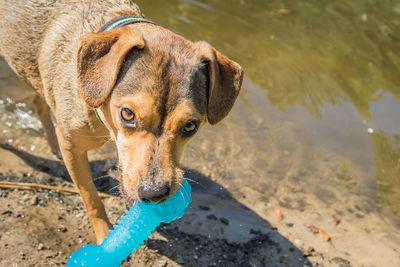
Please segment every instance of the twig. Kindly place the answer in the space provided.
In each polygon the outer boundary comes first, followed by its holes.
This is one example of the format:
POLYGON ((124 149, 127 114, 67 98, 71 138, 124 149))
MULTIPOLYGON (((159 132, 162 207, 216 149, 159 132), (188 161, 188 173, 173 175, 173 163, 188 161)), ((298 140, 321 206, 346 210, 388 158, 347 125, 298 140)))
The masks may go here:
MULTIPOLYGON (((39 188, 43 189, 54 190, 62 192, 77 194, 79 194, 79 192, 75 189, 68 188, 55 186, 47 185, 32 183, 11 182, 0 181, 0 188, 14 188, 24 190, 30 190, 39 188)), ((99 192, 98 193, 100 197, 111 197, 113 196, 105 193, 99 192)))

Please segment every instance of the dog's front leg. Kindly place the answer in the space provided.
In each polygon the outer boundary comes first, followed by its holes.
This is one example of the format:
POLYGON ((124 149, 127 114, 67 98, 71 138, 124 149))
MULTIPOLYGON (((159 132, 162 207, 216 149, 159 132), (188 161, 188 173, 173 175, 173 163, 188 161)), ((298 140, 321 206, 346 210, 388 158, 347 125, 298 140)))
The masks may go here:
POLYGON ((64 162, 72 179, 79 191, 88 215, 91 224, 95 233, 97 242, 99 245, 108 234, 108 230, 112 227, 108 219, 102 202, 98 194, 92 179, 90 168, 86 151, 81 148, 72 140, 67 140, 59 127, 57 127, 56 132, 64 162))

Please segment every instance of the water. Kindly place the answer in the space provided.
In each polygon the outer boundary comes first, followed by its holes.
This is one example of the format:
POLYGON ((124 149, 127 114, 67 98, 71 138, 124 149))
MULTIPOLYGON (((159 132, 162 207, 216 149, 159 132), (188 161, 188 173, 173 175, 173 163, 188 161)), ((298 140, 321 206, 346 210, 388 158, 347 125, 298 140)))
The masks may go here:
POLYGON ((236 106, 228 119, 218 126, 206 128, 189 146, 184 158, 187 165, 196 167, 209 174, 236 193, 237 197, 244 196, 249 189, 260 193, 259 202, 279 195, 282 185, 299 187, 306 194, 314 194, 322 201, 329 203, 341 202, 339 191, 355 192, 358 196, 358 206, 368 210, 378 210, 391 218, 400 218, 400 21, 400 2, 392 1, 265 1, 238 0, 229 2, 216 0, 206 1, 159 1, 137 1, 143 12, 151 19, 192 40, 206 40, 242 65, 247 78, 236 106))
MULTIPOLYGON (((192 40, 205 40, 242 65, 246 75, 242 92, 234 108, 228 118, 216 126, 206 126, 187 146, 182 163, 209 176, 232 192, 233 196, 265 217, 270 213, 273 200, 283 207, 298 211, 327 209, 345 218, 354 214, 360 220, 369 214, 377 214, 399 227, 400 215, 400 19, 400 2, 385 0, 330 1, 318 0, 293 1, 237 0, 228 1, 214 0, 203 1, 197 0, 145 1, 136 1, 148 18, 192 40)), ((24 85, 6 77, 11 74, 1 62, 0 93, 1 99, 5 101, 8 96, 17 102, 30 97, 24 85)))

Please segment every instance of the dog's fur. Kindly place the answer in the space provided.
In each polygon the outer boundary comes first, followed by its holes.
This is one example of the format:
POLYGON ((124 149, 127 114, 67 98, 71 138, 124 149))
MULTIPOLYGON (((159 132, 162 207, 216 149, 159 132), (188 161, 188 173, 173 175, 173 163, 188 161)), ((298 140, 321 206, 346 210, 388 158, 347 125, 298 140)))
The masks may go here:
POLYGON ((12 0, 0 0, 0 53, 19 76, 35 89, 37 96, 35 104, 53 153, 63 158, 70 175, 79 190, 99 244, 107 234, 110 224, 92 181, 86 151, 99 147, 110 139, 116 143, 118 154, 121 191, 129 203, 143 196, 156 197, 161 194, 163 200, 176 191, 182 179, 182 172, 179 166, 179 158, 183 147, 190 137, 183 134, 183 129, 189 121, 199 127, 206 122, 214 124, 223 119, 229 112, 241 88, 243 72, 240 66, 217 51, 206 42, 191 42, 159 26, 147 23, 136 23, 102 33, 97 33, 103 24, 119 15, 130 14, 143 17, 137 6, 128 0, 57 1, 37 0, 16 1, 12 0), (122 108, 128 108, 135 113, 134 124, 128 125, 121 118, 122 108), (50 110, 54 113, 57 123, 55 130, 49 116, 50 110), (104 125, 94 115, 93 108, 97 108, 104 125))

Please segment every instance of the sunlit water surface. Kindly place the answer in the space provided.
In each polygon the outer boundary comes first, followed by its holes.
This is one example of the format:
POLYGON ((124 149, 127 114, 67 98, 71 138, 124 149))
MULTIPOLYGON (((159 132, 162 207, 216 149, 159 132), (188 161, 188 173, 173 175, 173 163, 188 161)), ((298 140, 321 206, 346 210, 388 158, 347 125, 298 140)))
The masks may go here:
POLYGON ((237 103, 228 119, 216 127, 206 127, 190 144, 184 155, 184 163, 207 174, 227 187, 239 198, 251 194, 259 195, 259 201, 254 205, 264 205, 270 197, 279 197, 282 203, 295 208, 307 208, 307 194, 312 194, 329 206, 336 204, 340 206, 352 202, 363 211, 380 211, 392 219, 400 218, 400 22, 400 1, 285 1, 241 0, 229 1, 215 0, 203 1, 185 0, 159 1, 137 1, 143 12, 153 20, 192 40, 206 40, 242 65, 246 74, 243 90, 237 103))

